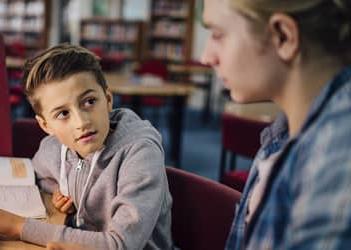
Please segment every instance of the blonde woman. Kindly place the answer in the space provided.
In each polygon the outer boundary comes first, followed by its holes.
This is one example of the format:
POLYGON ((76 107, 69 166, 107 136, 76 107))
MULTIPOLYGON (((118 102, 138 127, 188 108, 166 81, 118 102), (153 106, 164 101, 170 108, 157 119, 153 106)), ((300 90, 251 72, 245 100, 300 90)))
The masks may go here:
POLYGON ((270 100, 277 104, 284 112, 274 123, 262 133, 262 146, 255 159, 227 242, 227 249, 351 249, 351 134, 351 69, 350 65, 351 39, 351 0, 291 0, 287 1, 275 0, 204 0, 204 22, 211 32, 203 56, 203 62, 212 66, 230 91, 232 99, 241 103, 246 103, 270 100))

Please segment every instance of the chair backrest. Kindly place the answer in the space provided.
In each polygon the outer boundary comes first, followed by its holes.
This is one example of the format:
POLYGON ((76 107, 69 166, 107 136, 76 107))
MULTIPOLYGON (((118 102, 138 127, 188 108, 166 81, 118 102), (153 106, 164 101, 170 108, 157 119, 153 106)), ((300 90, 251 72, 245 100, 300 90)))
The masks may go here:
POLYGON ((167 167, 166 171, 168 179, 170 191, 173 197, 172 218, 172 234, 175 245, 183 250, 203 250, 224 249, 225 244, 234 217, 235 203, 239 202, 240 197, 240 193, 217 182, 196 175, 185 171, 169 167, 167 167))
POLYGON ((12 156, 12 140, 11 117, 10 100, 9 95, 9 88, 7 78, 6 66, 5 55, 5 47, 3 38, 0 33, 0 156, 12 156))
POLYGON ((159 60, 153 60, 149 59, 141 63, 139 67, 135 70, 135 73, 139 75, 147 74, 151 74, 159 77, 165 80, 168 78, 168 70, 166 64, 159 60))
POLYGON ((38 149, 41 141, 46 134, 40 127, 38 123, 35 119, 31 118, 23 118, 14 120, 12 130, 13 128, 13 155, 16 157, 23 157, 32 158, 38 149))
POLYGON ((249 158, 253 158, 257 152, 260 146, 260 134, 262 130, 270 124, 269 122, 257 121, 244 118, 223 112, 222 117, 221 125, 222 141, 222 146, 224 150, 227 150, 235 154, 241 155, 249 158))

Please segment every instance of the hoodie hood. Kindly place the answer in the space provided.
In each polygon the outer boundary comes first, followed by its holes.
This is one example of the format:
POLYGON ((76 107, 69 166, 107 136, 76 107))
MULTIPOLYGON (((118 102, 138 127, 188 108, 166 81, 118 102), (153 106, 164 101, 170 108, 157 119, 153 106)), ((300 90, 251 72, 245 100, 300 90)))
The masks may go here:
POLYGON ((106 139, 105 144, 105 149, 100 158, 104 160, 111 157, 118 151, 122 148, 138 140, 150 140, 160 147, 163 152, 161 135, 158 132, 151 124, 149 121, 140 119, 140 117, 131 110, 122 108, 113 110, 110 114, 110 132, 106 139))

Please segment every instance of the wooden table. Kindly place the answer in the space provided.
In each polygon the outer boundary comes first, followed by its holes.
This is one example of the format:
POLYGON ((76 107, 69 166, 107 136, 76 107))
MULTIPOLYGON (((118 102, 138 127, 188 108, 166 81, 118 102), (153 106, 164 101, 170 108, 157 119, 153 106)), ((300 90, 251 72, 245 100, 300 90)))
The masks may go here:
POLYGON ((272 122, 281 111, 277 105, 271 102, 252 103, 250 104, 240 104, 232 102, 227 102, 224 108, 224 112, 234 114, 232 115, 240 116, 245 118, 250 119, 267 122, 272 122))
POLYGON ((206 80, 200 83, 191 81, 195 87, 200 88, 205 90, 205 101, 202 116, 203 121, 206 122, 210 119, 211 115, 211 106, 212 100, 211 100, 213 80, 213 69, 210 67, 205 65, 179 64, 170 64, 167 68, 172 78, 172 75, 176 79, 184 81, 184 78, 189 79, 191 75, 195 74, 198 75, 203 75, 206 80))
MULTIPOLYGON (((64 224, 65 216, 65 214, 61 213, 53 207, 53 205, 51 201, 51 195, 47 194, 42 194, 43 199, 45 206, 47 209, 48 217, 45 221, 52 224, 60 224, 60 225, 64 224)), ((43 247, 32 244, 20 241, 0 241, 0 249, 3 250, 33 250, 46 249, 43 247)))
POLYGON ((148 86, 137 84, 131 80, 130 76, 114 74, 112 73, 105 73, 105 78, 110 89, 113 94, 122 96, 124 95, 131 96, 133 109, 135 111, 140 115, 141 113, 141 98, 147 96, 166 97, 171 99, 172 103, 172 113, 169 118, 170 132, 171 161, 179 168, 181 167, 181 151, 182 137, 184 114, 187 98, 193 91, 194 87, 188 84, 168 82, 164 82, 160 85, 150 85, 148 86))

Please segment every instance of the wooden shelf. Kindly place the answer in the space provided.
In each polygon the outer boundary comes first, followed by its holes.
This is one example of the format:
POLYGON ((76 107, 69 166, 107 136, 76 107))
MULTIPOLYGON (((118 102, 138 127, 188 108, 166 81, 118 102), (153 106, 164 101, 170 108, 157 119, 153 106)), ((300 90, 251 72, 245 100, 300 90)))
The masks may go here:
POLYGON ((38 51, 47 47, 49 34, 50 20, 51 0, 0 0, 0 32, 4 35, 5 44, 9 49, 14 44, 21 44, 24 48, 25 53, 24 57, 30 57, 38 51))
POLYGON ((143 23, 139 21, 129 21, 107 18, 96 17, 92 18, 81 20, 81 35, 80 44, 85 47, 94 51, 98 50, 107 57, 109 54, 113 53, 122 55, 125 59, 130 61, 139 60, 141 56, 142 36, 142 29, 143 23))
POLYGON ((157 19, 168 19, 179 20, 183 20, 189 18, 187 15, 174 15, 174 14, 172 15, 158 14, 154 14, 153 13, 152 18, 157 19))
POLYGON ((151 0, 150 28, 148 37, 149 37, 147 44, 148 48, 148 52, 147 56, 150 58, 154 58, 164 60, 168 62, 184 62, 191 59, 193 34, 193 26, 194 10, 195 0, 151 0))
POLYGON ((161 34, 152 34, 151 37, 153 39, 170 40, 182 40, 187 39, 183 36, 181 35, 177 35, 161 34))

